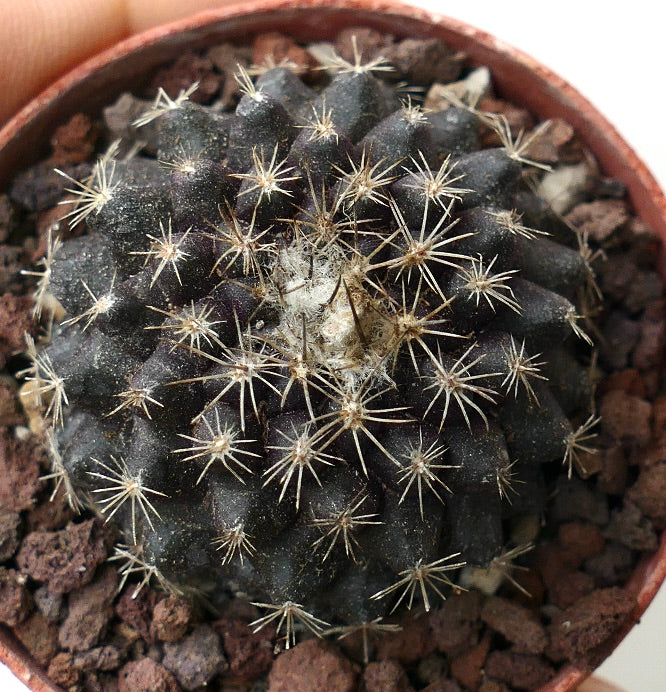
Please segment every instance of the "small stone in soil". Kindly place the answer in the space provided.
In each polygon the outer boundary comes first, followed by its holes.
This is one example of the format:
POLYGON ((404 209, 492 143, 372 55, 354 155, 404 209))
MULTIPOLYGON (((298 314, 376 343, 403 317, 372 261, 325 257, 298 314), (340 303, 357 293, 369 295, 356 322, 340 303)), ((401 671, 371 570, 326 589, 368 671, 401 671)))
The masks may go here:
POLYGON ((75 655, 73 661, 76 668, 82 671, 94 671, 96 670, 109 671, 117 669, 121 664, 123 657, 123 652, 113 645, 100 646, 80 653, 75 655))
POLYGON ((43 452, 39 454, 37 446, 31 441, 23 441, 16 439, 9 429, 0 427, 0 504, 5 510, 19 512, 33 507, 35 500, 35 496, 44 485, 40 478, 40 469, 39 460, 45 456, 43 452))
POLYGON ((481 595, 474 590, 453 595, 443 602, 440 608, 430 613, 429 619, 430 621, 431 635, 437 650, 450 656, 455 655, 476 644, 478 640, 479 621, 481 606, 481 595))
POLYGON ((363 678, 365 692, 408 692, 414 689, 409 683, 405 669, 400 664, 393 660, 388 659, 383 661, 373 662, 366 666, 363 678))
POLYGON ((71 117, 67 122, 56 129, 50 140, 52 152, 49 162, 53 167, 62 168, 69 165, 86 161, 93 155, 95 144, 99 134, 98 128, 88 116, 82 113, 78 113, 71 117))
POLYGON ((96 576, 94 581, 70 593, 68 600, 68 609, 67 616, 60 628, 59 635, 60 646, 64 649, 72 651, 84 651, 90 649, 99 643, 113 614, 113 610, 111 605, 116 594, 117 584, 117 573, 112 565, 106 565, 96 576))
POLYGON ((12 627, 26 619, 32 610, 32 599, 26 587, 25 580, 19 573, 12 569, 7 569, 4 567, 0 567, 0 623, 4 623, 12 627))
POLYGON ((557 480, 553 504, 551 512, 551 519, 556 522, 563 522, 575 519, 583 519, 601 526, 605 525, 608 521, 609 516, 606 496, 589 486, 583 481, 574 476, 570 480, 565 476, 560 476, 557 480))
POLYGON ((553 650, 564 655, 571 660, 577 660, 583 657, 604 642, 619 628, 635 606, 635 600, 620 588, 608 588, 597 590, 582 598, 571 606, 555 616, 549 627, 553 650))
POLYGON ((150 644, 154 641, 150 626, 152 617, 152 610, 158 598, 158 593, 151 589, 145 588, 135 594, 136 585, 130 583, 122 592, 115 605, 115 614, 142 638, 150 644))
POLYGON ((224 650, 228 659, 230 675, 247 680, 255 679, 268 671, 273 661, 273 640, 275 633, 273 629, 267 627, 255 633, 247 623, 237 618, 224 617, 212 623, 212 627, 222 637, 224 650))
POLYGON ((307 51, 296 43, 292 38, 278 32, 267 32, 256 36, 252 45, 252 64, 264 66, 277 65, 283 62, 287 62, 294 73, 302 77, 312 69, 316 67, 317 63, 307 51))
POLYGON ((17 549, 20 541, 21 525, 21 519, 18 513, 5 510, 0 508, 0 562, 4 562, 13 556, 17 549))
POLYGON ((326 690, 326 692, 351 692, 357 689, 356 681, 357 675, 355 668, 349 660, 343 656, 335 645, 319 639, 309 639, 286 651, 276 658, 268 678, 270 692, 311 692, 315 690, 326 690))
POLYGON ((548 643, 548 638, 544 628, 535 616, 533 612, 504 598, 498 597, 492 597, 485 602, 481 612, 481 617, 484 622, 495 631, 501 634, 510 642, 514 644, 514 650, 519 653, 529 653, 538 654, 544 651, 548 643))
POLYGON ((180 92, 186 90, 196 82, 198 82, 198 88, 190 95, 190 100, 196 103, 206 104, 210 103, 218 92, 222 78, 213 69, 213 62, 207 57, 201 57, 192 52, 186 52, 172 65, 157 72, 152 81, 149 91, 152 96, 160 87, 174 100, 180 92))
POLYGON ((582 233, 588 233, 590 237, 602 245, 610 239, 612 235, 628 221, 628 214, 625 201, 616 200, 596 200, 596 201, 579 204, 566 215, 565 221, 582 233))
POLYGON ((656 529, 661 530, 666 528, 666 503, 664 499, 666 495, 666 460, 642 470, 636 482, 629 490, 627 494, 627 499, 636 504, 641 510, 646 515, 651 519, 656 529))
POLYGON ((612 512, 610 521, 604 532, 605 537, 615 540, 633 550, 644 551, 655 551, 658 545, 658 538, 652 523, 641 511, 638 507, 627 500, 621 509, 617 509, 612 512))
POLYGON ((535 690, 546 684, 554 674, 554 669, 541 658, 533 655, 518 654, 507 651, 494 651, 490 655, 486 664, 485 671, 490 677, 509 684, 513 688, 520 690, 535 690))
POLYGON ((601 399, 599 410, 602 428, 609 436, 628 445, 645 446, 651 438, 651 406, 649 402, 618 389, 607 392, 601 399))
POLYGON ((491 637, 488 631, 477 644, 469 648, 459 655, 451 660, 450 665, 450 671, 452 676, 465 687, 471 689, 476 689, 480 683, 484 665, 490 649, 491 641, 491 637))
POLYGON ((4 368, 7 361, 11 356, 25 348, 25 333, 34 335, 36 327, 31 314, 33 302, 29 296, 16 296, 6 292, 0 299, 0 369, 4 368))
POLYGON ((56 684, 65 689, 68 689, 74 686, 79 682, 81 675, 81 671, 74 667, 73 655, 65 652, 61 652, 54 656, 49 665, 47 673, 48 677, 56 684))
POLYGON ((573 568, 578 568, 584 560, 601 552, 604 546, 604 538, 599 527, 588 522, 575 521, 563 524, 558 529, 557 541, 562 550, 563 558, 567 565, 573 568))
POLYGON ((192 609, 189 603, 173 595, 170 595, 165 598, 156 604, 153 610, 153 619, 151 625, 151 632, 154 638, 162 641, 169 642, 176 641, 185 635, 189 627, 192 616, 192 609))
POLYGON ((400 623, 402 629, 395 632, 387 632, 377 641, 376 650, 376 656, 377 660, 392 659, 403 664, 412 664, 433 652, 435 648, 435 642, 431 634, 430 619, 426 614, 418 617, 404 616, 400 623))
POLYGON ((461 692, 461 687, 455 680, 443 677, 436 680, 423 689, 423 692, 461 692))
POLYGON ((118 678, 118 692, 177 692, 181 689, 173 675, 162 666, 148 658, 143 658, 137 661, 132 661, 128 663, 120 670, 118 678))
POLYGON ((218 674, 228 668, 219 637, 209 625, 199 625, 188 635, 179 641, 172 643, 165 643, 164 648, 165 655, 162 662, 165 668, 172 672, 185 690, 192 690, 207 684, 218 674))
POLYGON ((58 631, 55 625, 51 624, 40 612, 35 612, 31 616, 14 627, 13 632, 17 638, 42 667, 47 667, 50 661, 56 653, 58 649, 58 631))
POLYGON ((110 545, 110 534, 98 519, 91 519, 79 524, 69 524, 65 529, 54 532, 33 532, 25 538, 17 556, 17 564, 36 581, 46 583, 51 593, 67 593, 92 581, 96 567, 106 559, 110 545))
POLYGON ((660 366, 664 357, 664 344, 666 340, 666 332, 663 321, 655 322, 645 319, 640 321, 640 330, 638 340, 635 346, 632 359, 633 366, 641 370, 648 370, 652 368, 656 368, 660 366))

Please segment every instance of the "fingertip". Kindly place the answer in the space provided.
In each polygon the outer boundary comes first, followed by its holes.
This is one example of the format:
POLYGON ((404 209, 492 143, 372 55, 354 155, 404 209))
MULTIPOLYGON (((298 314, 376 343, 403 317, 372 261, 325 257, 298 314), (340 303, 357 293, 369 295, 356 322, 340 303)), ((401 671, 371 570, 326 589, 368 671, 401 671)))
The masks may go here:
POLYGON ((73 65, 127 35, 128 28, 125 0, 106 0, 102 2, 92 2, 84 0, 24 0, 22 2, 0 1, 0 45, 4 46, 0 54, 0 73, 2 77, 3 97, 0 101, 0 122, 15 112, 46 85, 73 65))

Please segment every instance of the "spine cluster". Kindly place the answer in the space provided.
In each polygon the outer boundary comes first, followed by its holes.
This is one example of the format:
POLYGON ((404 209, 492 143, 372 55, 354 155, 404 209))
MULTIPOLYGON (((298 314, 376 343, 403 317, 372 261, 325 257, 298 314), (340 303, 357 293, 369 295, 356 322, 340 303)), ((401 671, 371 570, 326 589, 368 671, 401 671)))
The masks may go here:
POLYGON ((67 221, 86 232, 65 242, 53 235, 39 273, 36 313, 57 301, 65 314, 44 348, 31 347, 33 390, 43 397, 55 474, 75 506, 89 504, 120 525, 125 543, 116 549, 124 579, 136 574, 172 587, 217 588, 231 579, 267 611, 254 626, 276 622, 292 644, 296 622, 319 635, 328 626, 382 630, 381 618, 403 606, 429 609, 453 587, 455 574, 464 566, 505 565, 525 547, 508 545, 503 529, 513 518, 542 511, 548 468, 566 463, 570 473, 593 436, 593 417, 576 427, 570 420, 587 410, 591 388, 579 355, 588 338, 580 323, 594 280, 576 239, 523 184, 529 141, 512 138, 505 121, 460 104, 432 113, 399 95, 388 65, 379 59, 364 63, 357 52, 352 62, 335 57, 314 89, 284 67, 262 70, 255 79, 239 68, 240 99, 234 111, 222 112, 190 102, 191 89, 171 98, 164 91, 135 125, 141 147, 110 148, 84 181, 69 180, 76 201, 67 221), (478 128, 491 126, 502 146, 480 149, 478 128))

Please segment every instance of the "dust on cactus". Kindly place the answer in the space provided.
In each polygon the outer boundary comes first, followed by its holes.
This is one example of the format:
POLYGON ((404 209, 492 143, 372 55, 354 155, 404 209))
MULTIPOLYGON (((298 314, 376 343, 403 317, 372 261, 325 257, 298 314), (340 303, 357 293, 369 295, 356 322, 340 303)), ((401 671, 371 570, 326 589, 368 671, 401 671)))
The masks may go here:
POLYGON ((492 568, 511 578, 511 562, 530 546, 511 544, 507 527, 544 509, 547 478, 565 464, 570 474, 588 448, 596 420, 588 414, 592 386, 584 363, 591 341, 580 325, 595 288, 584 241, 555 217, 529 187, 529 139, 513 138, 505 120, 456 101, 445 110, 431 113, 403 94, 383 59, 364 61, 355 49, 351 62, 334 56, 313 88, 283 66, 258 71, 256 79, 239 67, 241 97, 234 111, 222 112, 190 102, 191 89, 171 98, 161 89, 154 104, 135 124, 136 141, 110 147, 85 181, 69 180, 77 201, 67 220, 86 232, 63 242, 54 235, 37 274, 36 315, 55 305, 64 316, 41 349, 30 343, 32 389, 42 397, 55 478, 76 508, 86 505, 119 524, 125 539, 115 550, 123 580, 137 576, 169 588, 214 591, 231 583, 266 611, 253 627, 276 623, 291 646, 299 626, 314 632, 391 629, 382 619, 400 608, 431 607, 455 588, 461 569, 492 568), (479 127, 494 129, 499 147, 480 148, 479 127))

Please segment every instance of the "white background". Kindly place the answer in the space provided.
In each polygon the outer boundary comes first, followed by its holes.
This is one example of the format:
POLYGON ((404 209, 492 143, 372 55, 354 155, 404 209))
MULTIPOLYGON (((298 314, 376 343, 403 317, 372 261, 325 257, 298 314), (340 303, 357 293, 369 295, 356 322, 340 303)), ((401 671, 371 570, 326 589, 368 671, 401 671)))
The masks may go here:
MULTIPOLYGON (((551 68, 575 86, 611 121, 649 166, 662 185, 666 188, 666 105, 664 69, 666 65, 665 30, 660 3, 635 0, 627 3, 578 0, 496 0, 492 2, 467 0, 410 0, 412 4, 468 22, 523 50, 551 68)), ((666 652, 666 592, 663 588, 641 623, 597 673, 630 692, 665 692, 666 668, 663 664, 666 652)), ((0 664, 0 691, 11 692, 25 689, 0 664)))

